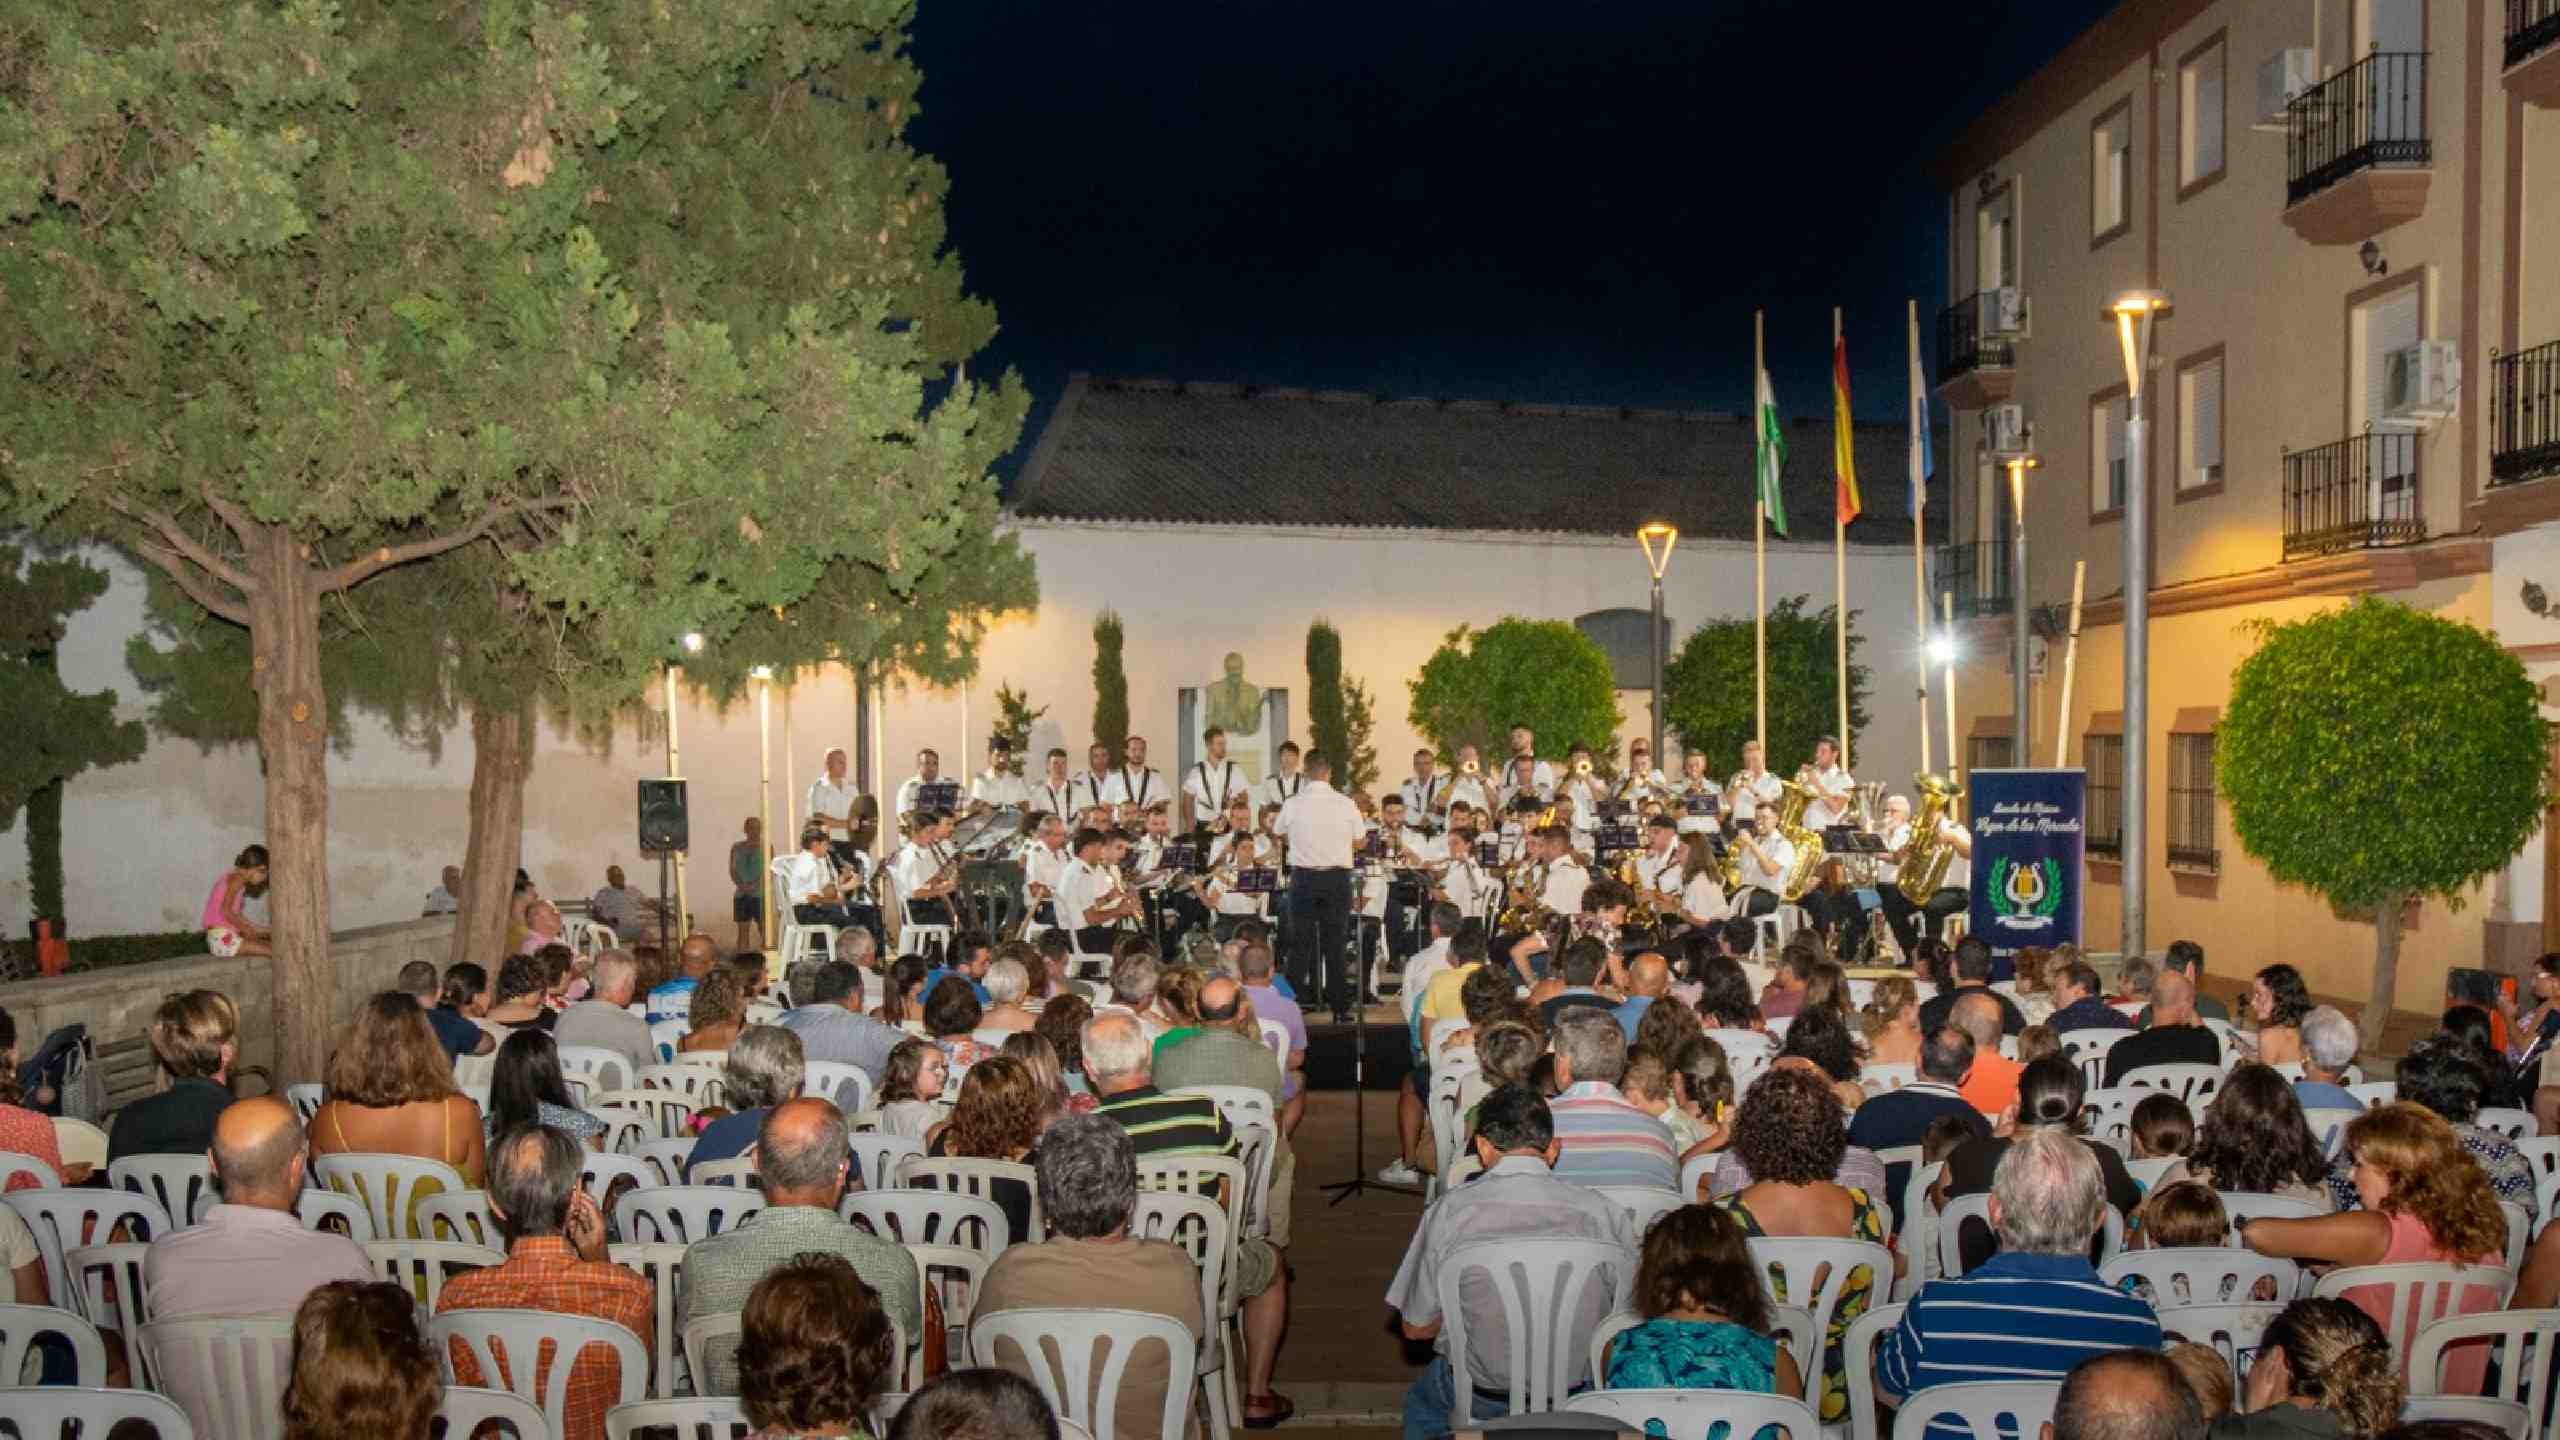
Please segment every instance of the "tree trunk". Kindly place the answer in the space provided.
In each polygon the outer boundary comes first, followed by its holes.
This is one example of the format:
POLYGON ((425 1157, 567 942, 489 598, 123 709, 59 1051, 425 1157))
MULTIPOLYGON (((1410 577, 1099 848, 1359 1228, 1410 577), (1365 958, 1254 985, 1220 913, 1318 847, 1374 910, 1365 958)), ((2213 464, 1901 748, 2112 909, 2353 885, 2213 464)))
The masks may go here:
POLYGON ((521 863, 525 781, 527 777, 527 707, 520 704, 502 708, 475 704, 472 717, 474 764, 469 806, 470 821, 464 887, 451 949, 451 961, 475 960, 493 972, 505 952, 515 874, 521 863))
POLYGON ((2359 1023, 2360 1046, 2367 1051, 2378 1050, 2394 1003, 2403 911, 2405 897, 2395 893, 2384 897, 2376 909, 2377 953, 2369 1001, 2359 1023))
POLYGON ((336 976, 329 959, 330 923, 325 697, 320 666, 319 595, 293 535, 283 527, 260 527, 252 532, 245 557, 258 586, 248 598, 260 748, 264 766, 265 842, 270 853, 270 922, 272 933, 276 1085, 321 1079, 335 1023, 336 976))

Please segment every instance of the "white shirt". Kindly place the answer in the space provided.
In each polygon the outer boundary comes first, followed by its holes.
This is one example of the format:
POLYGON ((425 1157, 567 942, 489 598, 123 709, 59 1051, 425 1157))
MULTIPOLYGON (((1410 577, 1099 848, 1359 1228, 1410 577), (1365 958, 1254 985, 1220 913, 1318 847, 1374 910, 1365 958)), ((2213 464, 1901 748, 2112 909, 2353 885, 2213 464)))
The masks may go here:
POLYGON ((786 899, 793 905, 820 903, 815 898, 820 891, 835 883, 837 871, 831 858, 803 850, 779 861, 786 899))
POLYGON ((1122 767, 1111 772, 1104 778, 1103 799, 1112 804, 1130 803, 1141 807, 1169 797, 1158 772, 1151 768, 1122 767))
POLYGON ((972 799, 995 806, 1026 805, 1029 800, 1029 787, 1023 777, 1007 772, 983 772, 972 778, 968 792, 972 799))
POLYGON ((1073 776, 1068 784, 1072 803, 1079 809, 1109 802, 1110 773, 1089 771, 1073 776))
POLYGON ((1892 860, 1891 856, 1897 854, 1908 844, 1913 828, 1908 820, 1889 827, 1883 832, 1882 838, 1887 848, 1887 856, 1879 867, 1879 876, 1882 883, 1892 883, 1898 879, 1898 863, 1892 860))
POLYGON ((1493 883, 1480 865, 1471 858, 1452 862, 1443 873, 1440 884, 1450 902, 1458 907, 1462 915, 1471 918, 1483 918, 1487 911, 1487 903, 1493 891, 1493 883))
POLYGON ((1027 803, 1034 813, 1054 814, 1072 820, 1075 809, 1076 779, 1071 775, 1066 781, 1052 783, 1045 778, 1036 785, 1027 787, 1027 803))
POLYGON ((1481 813, 1490 810, 1495 803, 1493 790, 1481 775, 1472 777, 1462 774, 1448 779, 1444 794, 1439 802, 1444 810, 1458 802, 1465 802, 1481 813))
POLYGON ((1356 804, 1328 783, 1309 780, 1295 798, 1287 802, 1279 814, 1276 831, 1286 842, 1293 867, 1324 868, 1347 868, 1351 863, 1352 850, 1366 827, 1356 804))
POLYGON ((440 884, 426 895, 422 915, 428 916, 459 913, 458 899, 440 884))
POLYGON ((1541 903, 1549 910, 1568 916, 1580 913, 1583 896, 1591 882, 1591 875, 1574 856, 1567 854, 1549 865, 1541 895, 1541 903))
POLYGON ((928 781, 919 775, 910 777, 902 782, 896 793, 893 813, 902 819, 918 808, 921 788, 927 785, 958 785, 948 777, 941 777, 928 781))
POLYGON ((1063 848, 1054 851, 1044 844, 1035 843, 1025 853, 1025 900, 1034 907, 1043 902, 1031 893, 1028 887, 1034 884, 1045 886, 1053 896, 1059 892, 1065 870, 1072 862, 1072 856, 1063 848))
POLYGON ((1765 852, 1773 868, 1763 869, 1755 859, 1752 849, 1744 846, 1738 850, 1738 872, 1743 885, 1776 892, 1783 892, 1787 872, 1796 859, 1794 848, 1784 835, 1773 830, 1755 837, 1761 851, 1765 852))
MULTIPOLYGON (((1970 885, 1970 856, 1959 853, 1954 855, 1941 882, 1941 887, 1969 891, 1970 885)), ((1970 845, 1972 838, 1967 828, 1952 821, 1944 823, 1942 833, 1963 838, 1966 844, 1970 845)))
POLYGON ((1401 851, 1408 849, 1417 857, 1428 858, 1430 841, 1420 830, 1408 824, 1393 831, 1388 831, 1382 826, 1372 827, 1372 833, 1385 833, 1387 856, 1385 864, 1394 869, 1417 868, 1401 851))
POLYGON ((1682 910, 1686 914, 1711 922, 1730 918, 1732 907, 1712 869, 1702 871, 1679 889, 1682 910))
POLYGON ((1637 855, 1637 874, 1640 882, 1646 890, 1675 894, 1680 892, 1680 871, 1685 862, 1682 847, 1675 845, 1658 857, 1649 851, 1637 855))
POLYGON ((1449 969, 1452 963, 1449 939, 1439 937, 1409 958, 1402 972, 1399 994, 1409 1018, 1415 1015, 1420 1001, 1432 980, 1449 969))
MULTIPOLYGON (((1531 783, 1539 792, 1542 798, 1552 798, 1557 783, 1555 770, 1549 762, 1535 759, 1532 766, 1531 783)), ((1501 773, 1507 778, 1516 767, 1511 761, 1506 761, 1501 773)))
POLYGON ((1607 797, 1607 786, 1596 777, 1577 777, 1567 780, 1560 793, 1571 797, 1574 806, 1571 817, 1571 828, 1578 833, 1587 834, 1595 830, 1599 822, 1597 806, 1600 800, 1607 797))
POLYGON ((1436 772, 1427 778, 1408 778, 1400 787, 1400 793, 1404 799, 1408 816, 1428 819, 1435 822, 1444 817, 1452 792, 1450 778, 1436 772))
MULTIPOLYGON (((1805 824, 1809 828, 1818 830, 1842 822, 1847 810, 1847 802, 1817 797, 1807 805, 1805 824)), ((1815 790, 1824 794, 1836 794, 1853 790, 1855 782, 1851 774, 1841 767, 1836 765, 1811 772, 1815 790)))
POLYGON ((1309 782, 1303 771, 1283 775, 1276 772, 1263 780, 1255 789, 1255 801, 1257 813, 1263 804, 1285 804, 1303 791, 1309 782))
POLYGON ((848 773, 846 784, 839 785, 829 781, 823 774, 809 785, 804 809, 809 815, 824 814, 841 818, 827 823, 825 827, 833 840, 851 840, 850 819, 855 813, 861 794, 848 773))
POLYGON ((1057 921, 1062 928, 1074 929, 1088 927, 1087 912, 1096 906, 1104 894, 1111 888, 1104 867, 1072 857, 1065 865, 1058 888, 1057 921))
POLYGON ((1758 803, 1776 803, 1783 794, 1779 777, 1764 769, 1756 779, 1748 779, 1739 773, 1733 778, 1741 783, 1732 808, 1732 816, 1736 819, 1753 819, 1758 803))
POLYGON ((930 882, 943 867, 945 858, 941 845, 925 846, 910 842, 898 852, 892 864, 900 896, 912 899, 917 891, 930 882))
MULTIPOLYGON (((1264 914, 1266 897, 1260 894, 1236 893, 1229 889, 1226 880, 1213 880, 1208 887, 1208 897, 1214 910, 1219 914, 1258 916, 1264 914)), ((1208 852, 1207 863, 1213 869, 1224 861, 1235 847, 1236 837, 1233 833, 1220 834, 1212 841, 1208 852)), ((1270 861, 1258 842, 1251 867, 1266 867, 1270 861)))
POLYGON ((1224 811, 1228 800, 1244 793, 1248 788, 1240 765, 1232 759, 1216 762, 1204 760, 1196 763, 1186 772, 1183 789, 1193 802, 1192 818, 1195 826, 1212 824, 1224 811))

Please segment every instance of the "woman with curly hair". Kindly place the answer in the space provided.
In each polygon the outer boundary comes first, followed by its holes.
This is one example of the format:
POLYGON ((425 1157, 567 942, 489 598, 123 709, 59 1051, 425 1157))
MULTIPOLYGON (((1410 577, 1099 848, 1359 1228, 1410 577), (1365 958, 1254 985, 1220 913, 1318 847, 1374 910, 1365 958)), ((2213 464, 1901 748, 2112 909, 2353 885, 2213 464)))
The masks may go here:
POLYGON ((324 1069, 325 1100, 307 1125, 309 1141, 314 1156, 361 1152, 412 1155, 455 1166, 470 1187, 482 1185, 485 1169, 484 1133, 478 1106, 456 1088, 450 1061, 414 996, 384 991, 367 999, 331 1054, 324 1069))
POLYGON ((885 1063, 878 1103, 882 1131, 921 1139, 948 1110, 940 1101, 949 1081, 949 1060, 943 1049, 928 1040, 911 1038, 896 1045, 885 1063))
MULTIPOLYGON (((2470 1158, 2450 1123, 2422 1106, 2402 1101, 2372 1109, 2346 1124, 2343 1143, 2362 1208, 2309 1219, 2244 1219, 2237 1228, 2242 1243, 2262 1254, 2337 1267, 2426 1262, 2481 1267, 2485 1283, 2461 1286, 2445 1315, 2499 1309, 2504 1296, 2490 1283, 2502 1275, 2506 1220, 2481 1167, 2470 1158)), ((2468 1347, 2448 1357, 2448 1393, 2477 1393, 2486 1350, 2468 1347)), ((2353 1287, 2342 1296, 2389 1328, 2389 1291, 2383 1287, 2353 1287)))
POLYGON ((2255 976, 2248 1003, 2257 1024, 2257 1060, 2268 1065, 2302 1062, 2303 1054, 2299 1023, 2316 1006, 2299 971, 2294 966, 2279 963, 2262 968, 2255 976))
POLYGON ((524 1027, 549 1032, 557 1016, 543 1004, 546 991, 544 964, 537 955, 517 954, 506 957, 498 966, 493 1003, 485 1017, 489 1025, 501 1027, 509 1034, 524 1027))
POLYGON ((1055 1053, 1071 1113, 1085 1113, 1099 1105, 1084 1072, 1081 1045, 1082 1026, 1093 1017, 1090 1003, 1080 994, 1068 992, 1055 996, 1042 1007, 1033 1033, 1048 1041, 1055 1053))
POLYGON ((1843 1106, 1854 1108, 1866 1098, 1856 1083, 1861 1070, 1849 1027, 1827 1006, 1808 1006, 1790 1025, 1780 1047, 1780 1057, 1800 1057, 1813 1063, 1833 1084, 1843 1106))
POLYGON ((1651 1049, 1667 1057, 1677 1054, 1682 1047, 1703 1035, 1703 1025, 1694 1009, 1673 995, 1666 994, 1655 999, 1645 1007, 1630 1041, 1630 1049, 1651 1049))
MULTIPOLYGON (((926 1146, 928 1156, 1024 1162, 1039 1139, 1052 1105, 1028 1065, 1019 1059, 997 1053, 972 1066, 962 1080, 958 1100, 948 1120, 929 1131, 926 1146)), ((1029 1181, 999 1178, 991 1184, 990 1195, 1006 1213, 1013 1244, 1032 1240, 1030 1213, 1032 1194, 1029 1181)))
POLYGON ((405 1287, 395 1283, 340 1280, 319 1285, 304 1298, 294 1316, 290 1374, 281 1405, 284 1440, 327 1440, 350 1436, 380 1437, 384 1440, 427 1440, 443 1397, 438 1361, 419 1325, 417 1304, 405 1287))
POLYGON ((868 1440, 867 1417, 892 1363, 890 1323, 879 1297, 840 1254, 812 1251, 795 1255, 760 1279, 749 1293, 740 1320, 738 1356, 740 1404, 757 1440, 868 1440))
POLYGON ((697 982, 687 1016, 691 1028, 678 1042, 679 1052, 728 1051, 745 1024, 749 995, 741 976, 728 965, 715 965, 697 982))
MULTIPOLYGON (((1881 1208, 1865 1190, 1845 1187, 1833 1180, 1848 1146, 1844 1115, 1829 1083, 1806 1068, 1790 1065, 1774 1067, 1751 1083, 1734 1122, 1729 1152, 1746 1166, 1751 1183, 1718 1201, 1746 1236, 1796 1236, 1850 1238, 1884 1243, 1887 1231, 1881 1208)), ((1865 1313, 1874 1297, 1892 1280, 1860 1266, 1846 1282, 1825 1341, 1824 1374, 1819 1410, 1826 1422, 1842 1419, 1849 1413, 1841 1345, 1849 1324, 1865 1313)), ((1781 1278, 1774 1298, 1783 1305, 1789 1298, 1781 1278)))
POLYGON ((2155 1184, 2155 1189, 2186 1179, 2199 1180, 2221 1193, 2274 1194, 2328 1209, 2331 1202, 2324 1182, 2329 1166, 2289 1082, 2266 1065, 2245 1063, 2232 1070, 2210 1102, 2186 1159, 2170 1167, 2155 1184))
POLYGON ((1868 1064, 1917 1066, 1922 1046, 1922 1035, 1918 1019, 1919 1001, 1917 986, 1907 977, 1891 975, 1878 980, 1866 1004, 1858 1012, 1857 1025, 1864 1038, 1868 1064))
POLYGON ((1692 1204, 1661 1216, 1644 1235, 1632 1302, 1645 1319, 1613 1339, 1606 1358, 1605 1383, 1610 1388, 1714 1389, 1801 1395, 1802 1380, 1793 1356, 1779 1347, 1772 1333, 1776 1319, 1741 1226, 1721 1207, 1692 1204))
POLYGON ((2399 1367, 2383 1330, 2361 1309, 2338 1298, 2297 1299, 2268 1325, 2248 1374, 2241 1412, 2214 1421, 2208 1433, 2212 1440, 2368 1440, 2394 1426, 2405 1398, 2399 1367))

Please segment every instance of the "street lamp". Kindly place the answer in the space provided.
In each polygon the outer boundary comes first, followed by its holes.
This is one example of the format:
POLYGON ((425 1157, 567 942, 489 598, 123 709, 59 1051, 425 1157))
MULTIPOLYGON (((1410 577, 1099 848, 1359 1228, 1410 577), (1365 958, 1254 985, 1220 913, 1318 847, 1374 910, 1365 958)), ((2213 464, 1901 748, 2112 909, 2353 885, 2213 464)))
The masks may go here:
POLYGON ((2040 459, 2031 452, 2004 456, 2011 492, 2013 527, 2012 541, 2013 701, 2013 764, 2024 766, 2030 757, 2030 716, 2027 533, 2024 502, 2026 472, 2040 467, 2040 459))
POLYGON ((1676 526, 1657 520, 1641 526, 1636 533, 1650 572, 1650 624, 1648 641, 1651 664, 1652 705, 1651 758, 1655 764, 1663 763, 1664 724, 1663 703, 1664 646, 1664 614, 1662 580, 1679 533, 1676 526))
MULTIPOLYGON (((1944 705, 1947 745, 1947 775, 1952 785, 1961 773, 1960 752, 1955 729, 1955 674, 1961 648, 1952 621, 1952 592, 1941 592, 1941 627, 1929 644, 1930 657, 1942 667, 1942 692, 1944 705)), ((1927 717, 1924 712, 1922 719, 1925 727, 1927 717)))
POLYGON ((2144 953, 2146 931, 2147 829, 2149 494, 2147 476, 2147 429, 2143 400, 2154 322, 2171 307, 2166 296, 2158 291, 2133 291, 2119 297, 2103 312, 2117 331, 2125 367, 2128 395, 2126 454, 2128 472, 2122 542, 2124 582, 2123 710, 2128 744, 2124 746, 2122 908, 2119 956, 2127 961, 2144 953))
MULTIPOLYGON (((773 670, 768 664, 751 668, 750 674, 756 685, 758 697, 760 756, 759 783, 759 834, 764 846, 771 846, 772 828, 770 822, 770 692, 773 670)), ((773 891, 767 871, 768 849, 758 855, 759 892, 762 898, 759 915, 759 943, 766 949, 774 948, 774 914, 773 891)))
MULTIPOLYGON (((671 657, 664 666, 667 727, 667 779, 681 779, 677 684, 681 664, 671 657)), ((671 857, 662 857, 662 866, 671 858, 675 893, 678 940, 690 933, 684 850, 676 850, 671 857)), ((687 631, 682 634, 679 643, 684 654, 700 655, 706 641, 699 631, 687 631)))

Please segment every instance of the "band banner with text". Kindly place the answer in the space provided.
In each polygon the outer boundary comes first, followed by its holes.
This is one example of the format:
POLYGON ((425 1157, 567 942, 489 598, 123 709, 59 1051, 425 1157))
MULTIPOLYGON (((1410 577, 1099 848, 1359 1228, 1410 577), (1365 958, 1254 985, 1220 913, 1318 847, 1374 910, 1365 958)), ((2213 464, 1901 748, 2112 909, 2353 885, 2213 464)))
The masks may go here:
POLYGON ((1996 954, 2006 955, 2024 946, 2051 947, 2081 941, 2086 771, 2075 769, 1982 769, 1967 775, 1972 839, 1969 933, 1982 937, 1996 954))

